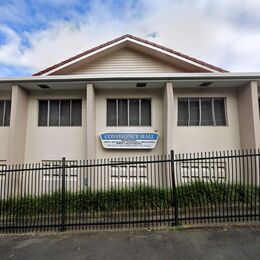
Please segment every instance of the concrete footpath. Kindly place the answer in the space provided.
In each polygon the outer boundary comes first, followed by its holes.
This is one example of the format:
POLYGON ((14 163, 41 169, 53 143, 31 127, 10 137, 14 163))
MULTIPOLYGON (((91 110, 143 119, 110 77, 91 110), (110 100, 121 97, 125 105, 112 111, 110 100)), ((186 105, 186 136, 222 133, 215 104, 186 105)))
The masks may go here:
POLYGON ((230 259, 260 259, 260 231, 259 227, 224 227, 216 229, 196 229, 174 230, 149 231, 145 230, 128 231, 84 232, 59 233, 53 234, 16 235, 0 235, 0 259, 56 259, 63 259, 61 260, 71 259, 75 260, 80 259, 147 259, 230 259))

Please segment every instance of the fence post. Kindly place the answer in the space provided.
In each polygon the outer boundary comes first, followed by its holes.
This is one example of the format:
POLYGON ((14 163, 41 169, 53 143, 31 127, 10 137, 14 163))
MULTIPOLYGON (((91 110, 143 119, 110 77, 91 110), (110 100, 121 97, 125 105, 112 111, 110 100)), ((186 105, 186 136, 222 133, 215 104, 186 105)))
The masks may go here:
POLYGON ((65 226, 66 210, 66 195, 65 188, 66 168, 66 159, 64 156, 62 159, 62 182, 61 199, 61 231, 65 231, 66 230, 65 226))
POLYGON ((175 170, 174 159, 174 152, 172 149, 170 153, 171 157, 171 169, 172 191, 173 202, 174 212, 174 223, 171 224, 175 226, 176 226, 180 225, 179 220, 179 215, 178 200, 176 188, 175 170))

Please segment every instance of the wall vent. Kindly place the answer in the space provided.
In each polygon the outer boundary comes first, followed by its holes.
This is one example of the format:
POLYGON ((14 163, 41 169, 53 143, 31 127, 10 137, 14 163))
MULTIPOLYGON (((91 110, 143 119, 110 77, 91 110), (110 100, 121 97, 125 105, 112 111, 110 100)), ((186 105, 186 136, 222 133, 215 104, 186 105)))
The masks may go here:
POLYGON ((204 82, 200 84, 199 87, 207 87, 213 83, 211 82, 204 82))
POLYGON ((141 88, 146 87, 146 84, 148 83, 141 82, 139 83, 137 83, 136 86, 137 88, 141 88))
POLYGON ((38 84, 39 87, 43 89, 49 89, 50 87, 48 85, 44 84, 38 84))

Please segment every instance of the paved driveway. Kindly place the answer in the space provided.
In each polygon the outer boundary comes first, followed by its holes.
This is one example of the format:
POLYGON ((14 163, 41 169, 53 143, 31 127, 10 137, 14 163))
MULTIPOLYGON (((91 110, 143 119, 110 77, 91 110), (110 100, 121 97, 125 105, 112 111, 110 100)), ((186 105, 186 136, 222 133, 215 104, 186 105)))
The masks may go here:
POLYGON ((6 236, 0 235, 0 259, 69 259, 150 259, 233 259, 260 259, 260 228, 254 228, 201 229, 174 231, 123 231, 111 232, 81 233, 70 233, 25 235, 19 236, 10 235, 6 236))

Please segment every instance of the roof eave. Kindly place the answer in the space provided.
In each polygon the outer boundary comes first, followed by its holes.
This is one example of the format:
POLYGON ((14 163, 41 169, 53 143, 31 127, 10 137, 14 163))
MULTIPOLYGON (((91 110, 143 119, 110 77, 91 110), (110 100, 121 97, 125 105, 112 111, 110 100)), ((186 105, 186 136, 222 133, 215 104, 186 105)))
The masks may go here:
POLYGON ((153 81, 174 81, 185 80, 189 81, 196 80, 247 80, 251 81, 256 80, 260 80, 260 72, 251 73, 246 73, 159 73, 148 75, 150 74, 114 74, 106 75, 108 74, 75 75, 63 75, 41 76, 37 76, 5 78, 0 78, 0 84, 5 83, 16 84, 30 82, 87 82, 104 81, 102 82, 111 81, 136 81, 140 80, 153 81))

